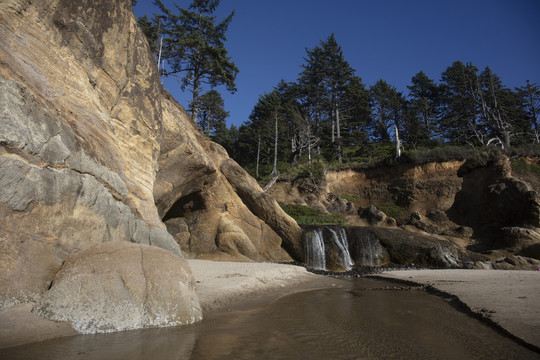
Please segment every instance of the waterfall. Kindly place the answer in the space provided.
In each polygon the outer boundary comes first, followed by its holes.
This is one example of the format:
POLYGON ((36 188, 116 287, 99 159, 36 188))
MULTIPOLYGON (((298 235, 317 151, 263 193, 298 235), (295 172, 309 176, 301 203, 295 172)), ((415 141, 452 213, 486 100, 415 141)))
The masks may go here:
POLYGON ((305 242, 306 262, 308 266, 314 269, 319 270, 326 270, 325 248, 322 230, 319 228, 314 229, 306 233, 305 242))
POLYGON ((362 243, 364 251, 362 253, 362 265, 369 266, 375 266, 373 252, 371 233, 368 233, 366 237, 361 239, 361 243, 362 243))
POLYGON ((328 227, 325 228, 331 233, 333 242, 336 246, 341 254, 344 268, 348 271, 352 268, 354 264, 351 258, 349 250, 349 246, 346 234, 345 229, 341 227, 337 228, 337 231, 328 227))

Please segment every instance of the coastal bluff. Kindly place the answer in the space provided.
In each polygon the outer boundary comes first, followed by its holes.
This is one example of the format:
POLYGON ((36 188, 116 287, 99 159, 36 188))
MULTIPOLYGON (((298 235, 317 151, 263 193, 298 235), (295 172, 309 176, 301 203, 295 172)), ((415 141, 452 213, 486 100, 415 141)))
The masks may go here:
POLYGON ((0 199, 0 311, 32 305, 33 313, 50 320, 66 321, 81 334, 191 323, 201 320, 201 309, 187 258, 241 261, 279 261, 302 260, 301 229, 221 147, 203 136, 182 107, 161 87, 156 62, 132 12, 130 0, 93 1, 49 0, 5 0, 0 5, 0 199), (119 308, 130 308, 130 317, 111 317, 119 308))

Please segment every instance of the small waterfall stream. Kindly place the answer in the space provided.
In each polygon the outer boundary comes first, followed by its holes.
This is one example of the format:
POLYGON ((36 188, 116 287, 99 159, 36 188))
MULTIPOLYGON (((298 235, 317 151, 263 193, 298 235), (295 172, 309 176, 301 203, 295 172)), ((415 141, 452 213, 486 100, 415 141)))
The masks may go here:
POLYGON ((329 227, 325 228, 331 233, 333 242, 337 247, 342 256, 343 261, 342 262, 344 268, 347 271, 351 270, 354 264, 351 258, 349 250, 349 245, 347 240, 347 236, 344 228, 340 227, 335 230, 329 227))
POLYGON ((375 266, 374 258, 373 254, 372 237, 371 233, 369 233, 364 237, 360 238, 360 242, 363 249, 361 263, 366 266, 375 266))
POLYGON ((305 226, 303 239, 306 257, 306 264, 309 268, 317 270, 346 271, 352 270, 354 266, 380 266, 389 262, 389 255, 378 239, 369 229, 360 227, 350 227, 346 228, 339 226, 305 226))
POLYGON ((306 255, 307 266, 312 268, 316 270, 326 270, 326 266, 325 249, 324 241, 322 229, 318 228, 315 228, 305 233, 305 237, 304 243, 306 255))

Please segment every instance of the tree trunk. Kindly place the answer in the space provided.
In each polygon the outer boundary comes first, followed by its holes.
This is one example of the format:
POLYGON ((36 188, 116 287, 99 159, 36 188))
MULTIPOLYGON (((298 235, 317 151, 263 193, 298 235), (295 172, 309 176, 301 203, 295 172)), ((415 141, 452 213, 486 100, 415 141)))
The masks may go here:
POLYGON ((274 144, 274 160, 273 169, 271 175, 273 176, 277 175, 277 169, 278 149, 278 113, 274 112, 275 127, 274 144))
POLYGON ((210 137, 210 121, 211 113, 210 111, 205 115, 207 116, 206 127, 206 135, 209 139, 210 137))
POLYGON ((336 113, 336 133, 337 147, 338 157, 338 161, 341 165, 342 161, 342 150, 340 132, 340 123, 339 110, 336 106, 335 115, 336 113))
POLYGON ((196 123, 199 115, 199 103, 198 105, 199 100, 200 84, 198 79, 194 81, 192 97, 192 120, 196 123))
MULTIPOLYGON (((308 168, 311 168, 312 163, 311 158, 311 140, 309 137, 308 140, 309 138, 308 143, 308 168)), ((310 137, 310 134, 309 135, 310 137)))
MULTIPOLYGON (((315 118, 316 124, 315 122, 316 130, 315 128, 316 137, 319 138, 320 138, 320 114, 318 108, 315 111, 315 118)), ((316 151, 317 155, 319 155, 321 154, 320 145, 321 144, 317 143, 317 147, 316 151)))
POLYGON ((257 150, 256 167, 256 177, 259 178, 259 168, 260 156, 261 138, 260 134, 258 134, 258 141, 257 150))
POLYGON ((332 93, 332 98, 331 121, 331 143, 333 144, 335 141, 335 132, 336 112, 335 114, 336 108, 336 104, 335 95, 336 94, 332 93))
POLYGON ((396 147, 396 156, 395 161, 397 162, 399 159, 401 155, 401 141, 400 143, 398 128, 396 124, 394 124, 396 147))

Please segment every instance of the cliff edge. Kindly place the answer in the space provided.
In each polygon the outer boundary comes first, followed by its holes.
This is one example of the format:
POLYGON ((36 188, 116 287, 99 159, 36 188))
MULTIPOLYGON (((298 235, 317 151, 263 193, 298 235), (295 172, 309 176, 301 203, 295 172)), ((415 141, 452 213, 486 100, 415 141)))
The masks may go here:
POLYGON ((32 304, 34 313, 51 320, 66 321, 79 332, 89 333, 190 323, 201 319, 201 311, 190 269, 183 256, 248 261, 302 259, 303 253, 300 241, 301 229, 220 147, 202 136, 178 103, 163 90, 159 82, 156 63, 132 12, 130 1, 5 0, 0 5, 0 193, 0 310, 6 311, 19 304, 32 304), (116 316, 119 308, 129 312, 128 316, 116 316))

